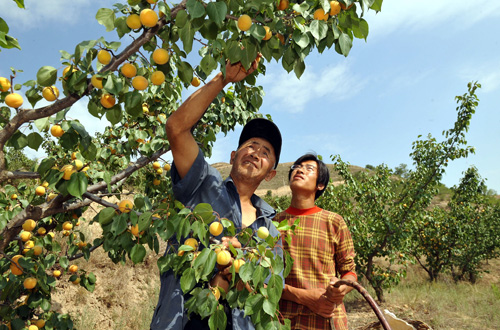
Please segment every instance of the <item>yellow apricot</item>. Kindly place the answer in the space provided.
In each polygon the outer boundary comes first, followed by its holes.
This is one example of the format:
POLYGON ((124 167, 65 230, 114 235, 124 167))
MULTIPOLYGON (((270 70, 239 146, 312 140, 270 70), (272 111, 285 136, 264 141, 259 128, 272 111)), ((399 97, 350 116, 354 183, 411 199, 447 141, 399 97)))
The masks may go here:
POLYGON ((116 101, 115 97, 113 95, 109 94, 103 94, 101 97, 100 102, 103 107, 108 109, 113 107, 115 105, 116 101))
POLYGON ((161 71, 155 71, 151 76, 151 82, 155 85, 161 85, 165 80, 165 76, 163 72, 161 71))
POLYGON ((240 16, 237 22, 238 28, 242 31, 248 31, 250 28, 252 24, 252 22, 251 17, 245 14, 241 16, 240 16))
POLYGON ((127 26, 132 30, 139 29, 142 25, 139 15, 135 14, 134 14, 127 16, 126 22, 127 26))
POLYGON ((62 136, 64 133, 64 132, 61 127, 61 126, 56 124, 51 127, 51 135, 58 138, 62 136))
POLYGON ((148 86, 148 81, 145 77, 141 76, 137 76, 132 79, 132 86, 137 90, 145 90, 148 86))
POLYGON ((149 27, 153 27, 157 25, 158 19, 158 15, 153 10, 149 9, 143 9, 140 13, 140 20, 143 26, 149 27))
POLYGON ((57 99, 59 96, 59 91, 57 87, 55 86, 46 86, 48 87, 44 87, 42 91, 42 95, 46 101, 53 101, 57 99))
POLYGON ((93 75, 91 79, 91 82, 93 86, 99 89, 102 89, 103 87, 103 78, 101 77, 96 76, 98 75, 93 75))
POLYGON ((17 93, 11 93, 5 97, 4 101, 7 106, 14 108, 19 108, 23 103, 23 99, 21 95, 17 93))
POLYGON ((108 51, 104 50, 100 50, 98 53, 97 58, 100 63, 106 65, 111 61, 111 55, 108 51))
POLYGON ((152 56, 155 63, 161 65, 162 65, 168 62, 169 58, 169 54, 167 50, 162 48, 159 48, 154 51, 152 56))
POLYGON ((133 64, 129 63, 125 63, 120 69, 121 72, 125 77, 130 78, 134 77, 137 73, 137 69, 136 68, 133 64))
POLYGON ((1 92, 5 92, 9 90, 11 87, 11 85, 10 80, 4 77, 0 77, 0 90, 1 92))

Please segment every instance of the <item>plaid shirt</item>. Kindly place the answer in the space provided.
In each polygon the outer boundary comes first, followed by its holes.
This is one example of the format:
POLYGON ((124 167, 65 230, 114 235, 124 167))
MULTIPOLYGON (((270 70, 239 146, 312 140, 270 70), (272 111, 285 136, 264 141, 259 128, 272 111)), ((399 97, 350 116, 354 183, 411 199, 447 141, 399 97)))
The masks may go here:
MULTIPOLYGON (((285 211, 278 214, 274 220, 280 222, 288 218, 288 224, 292 225, 296 219, 300 218, 299 229, 295 230, 295 234, 291 231, 282 231, 283 236, 291 236, 291 245, 287 243, 285 238, 281 239, 284 247, 294 261, 291 272, 285 280, 286 284, 298 288, 308 289, 315 288, 326 288, 333 276, 342 277, 348 273, 355 274, 354 249, 350 232, 342 217, 335 213, 324 210, 318 207, 302 210, 290 207, 285 211)), ((280 302, 280 311, 284 318, 291 320, 292 329, 330 329, 342 330, 347 329, 347 317, 344 305, 337 306, 332 321, 314 313, 308 307, 283 299, 280 302)))

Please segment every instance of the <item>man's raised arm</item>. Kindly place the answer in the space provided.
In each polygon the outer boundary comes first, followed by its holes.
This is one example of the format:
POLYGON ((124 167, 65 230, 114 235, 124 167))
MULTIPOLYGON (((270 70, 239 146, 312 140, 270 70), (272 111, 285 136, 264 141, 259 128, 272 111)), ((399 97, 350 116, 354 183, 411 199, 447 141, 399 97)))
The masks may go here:
POLYGON ((197 90, 185 100, 183 104, 168 118, 166 125, 166 131, 176 168, 181 178, 187 174, 198 154, 198 146, 191 132, 191 128, 198 122, 214 99, 223 89, 228 83, 241 81, 256 69, 258 65, 259 56, 254 62, 249 70, 245 72, 240 63, 226 65, 226 75, 225 79, 222 73, 218 73, 215 77, 202 87, 197 90))

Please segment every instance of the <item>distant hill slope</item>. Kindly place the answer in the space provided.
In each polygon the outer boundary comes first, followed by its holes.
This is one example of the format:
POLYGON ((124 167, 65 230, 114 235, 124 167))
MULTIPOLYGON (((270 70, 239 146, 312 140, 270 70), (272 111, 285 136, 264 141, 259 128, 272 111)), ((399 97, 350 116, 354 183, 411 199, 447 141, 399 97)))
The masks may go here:
MULTIPOLYGON (((266 194, 268 190, 272 191, 273 196, 291 195, 290 189, 288 187, 288 175, 290 167, 294 162, 287 162, 278 164, 276 176, 272 180, 268 181, 263 181, 259 187, 256 192, 257 195, 262 196, 266 194)), ((229 163, 222 162, 218 162, 211 165, 215 168, 220 172, 223 178, 225 178, 229 175, 231 167, 229 163)), ((334 164, 327 164, 334 184, 338 184, 342 182, 339 175, 333 170, 334 164)), ((350 169, 352 173, 355 173, 365 169, 362 167, 350 165, 350 169)))

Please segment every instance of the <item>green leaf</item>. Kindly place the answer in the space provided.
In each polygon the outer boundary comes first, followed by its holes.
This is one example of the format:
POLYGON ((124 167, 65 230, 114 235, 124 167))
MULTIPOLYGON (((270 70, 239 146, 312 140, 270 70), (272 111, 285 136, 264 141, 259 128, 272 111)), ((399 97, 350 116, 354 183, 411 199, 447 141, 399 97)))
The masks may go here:
POLYGON ((191 52, 194 39, 194 37, 196 30, 190 22, 187 22, 184 26, 183 28, 179 29, 179 34, 184 46, 184 51, 188 54, 191 52))
POLYGON ((105 90, 112 94, 117 95, 121 94, 124 84, 122 79, 117 76, 113 75, 108 75, 104 87, 105 90))
POLYGON ((138 117, 143 113, 142 110, 142 96, 140 92, 136 90, 133 91, 125 94, 125 111, 130 115, 134 117, 138 117))
POLYGON ((121 234, 127 229, 127 214, 123 214, 118 217, 116 217, 112 223, 111 232, 116 236, 120 235, 121 234))
POLYGON ((339 38, 339 44, 338 42, 341 51, 344 56, 347 57, 352 47, 352 40, 348 34, 342 32, 339 38))
POLYGON ((369 27, 367 22, 363 19, 361 19, 358 26, 353 25, 353 26, 352 30, 355 37, 359 39, 365 39, 365 41, 366 41, 369 31, 369 27))
POLYGON ((210 75, 211 72, 217 68, 217 63, 213 57, 212 58, 211 54, 207 53, 203 58, 200 63, 200 66, 203 71, 207 76, 210 75))
POLYGON ((178 72, 179 77, 184 83, 189 84, 191 83, 193 76, 193 70, 191 66, 188 62, 181 62, 177 64, 178 72))
POLYGON ((107 224, 111 223, 111 222, 113 218, 116 214, 116 209, 112 207, 108 207, 104 209, 100 211, 100 212, 98 215, 98 222, 103 226, 107 225, 107 224))
POLYGON ((14 0, 14 1, 17 5, 19 8, 24 9, 25 9, 24 0, 14 0))
POLYGON ((238 41, 228 41, 226 50, 227 54, 227 57, 229 60, 231 64, 233 64, 239 62, 242 56, 242 52, 241 47, 238 41))
POLYGON ((225 17, 227 13, 227 6, 225 2, 219 1, 217 2, 208 2, 206 10, 209 17, 209 18, 219 26, 221 26, 225 19, 225 17))
POLYGON ((44 159, 43 159, 37 169, 37 172, 42 176, 44 176, 46 172, 50 170, 54 165, 56 161, 52 158, 46 158, 44 159))
POLYGON ((70 194, 81 199, 83 194, 87 191, 88 180, 87 179, 86 175, 82 172, 77 172, 79 173, 74 173, 71 177, 69 181, 67 189, 70 194))
POLYGON ((150 226, 151 222, 151 220, 152 212, 145 212, 140 215, 138 220, 139 228, 139 232, 140 232, 146 229, 150 226))
POLYGON ((208 275, 212 273, 216 263, 216 254, 209 249, 203 249, 196 259, 193 264, 193 269, 195 269, 199 278, 206 280, 208 275))
POLYGON ((42 301, 40 305, 40 308, 46 312, 47 312, 51 309, 51 305, 49 300, 47 299, 42 299, 42 301))
POLYGON ((175 26, 179 27, 180 28, 184 27, 184 26, 188 20, 188 15, 186 11, 184 10, 180 10, 177 14, 175 18, 175 26))
POLYGON ((2 32, 6 34, 9 32, 9 28, 7 24, 4 19, 3 20, 0 16, 0 32, 2 32))
POLYGON ((205 14, 205 8, 202 3, 201 3, 197 0, 188 0, 186 4, 186 7, 192 19, 203 17, 205 14))
POLYGON ((61 146, 65 149, 69 150, 73 150, 78 145, 79 139, 79 135, 74 131, 67 131, 59 138, 59 142, 61 146))
POLYGON ((251 296, 245 301, 245 315, 252 315, 257 312, 258 312, 262 309, 263 301, 264 297, 260 294, 256 294, 251 296))
POLYGON ((120 106, 118 105, 116 105, 111 108, 107 110, 106 111, 106 119, 113 125, 114 125, 120 122, 122 118, 122 111, 120 106))
POLYGON ((182 290, 185 294, 192 290, 196 284, 197 283, 195 277, 194 272, 195 272, 193 268, 187 268, 183 273, 180 280, 181 288, 182 290))
POLYGON ((37 83, 42 86, 51 86, 56 82, 57 78, 57 69, 51 66, 44 66, 38 70, 37 75, 37 83))
POLYGON ((303 73, 305 69, 305 63, 301 59, 297 59, 294 66, 294 71, 297 77, 297 78, 301 79, 300 78, 303 73))
POLYGON ((146 250, 144 246, 139 244, 137 244, 131 249, 130 256, 131 260, 136 264, 142 262, 144 258, 146 255, 146 250))
POLYGON ((301 33, 300 30, 296 29, 293 34, 293 39, 296 44, 303 49, 307 47, 309 45, 310 41, 309 37, 307 33, 301 33))
POLYGON ((226 329, 227 321, 227 317, 225 312, 221 309, 217 309, 210 317, 208 321, 208 322, 210 329, 226 329))
POLYGON ((109 32, 113 30, 114 29, 115 15, 113 10, 108 8, 103 8, 99 9, 96 15, 96 20, 97 18, 98 23, 106 27, 106 31, 109 32))
POLYGON ((319 41, 326 37, 328 29, 327 23, 321 20, 313 20, 310 25, 310 31, 312 35, 315 39, 319 41))
POLYGON ((218 27, 216 23, 207 20, 204 24, 200 29, 199 31, 202 35, 205 38, 209 40, 215 40, 217 39, 218 31, 218 27))
POLYGON ((18 150, 22 149, 28 145, 28 140, 26 136, 22 133, 20 131, 16 131, 8 141, 8 145, 12 146, 13 147, 18 150))
POLYGON ((271 316, 272 316, 275 314, 276 310, 276 305, 268 299, 264 299, 263 302, 263 309, 265 313, 271 316))
POLYGON ((36 150, 37 150, 44 140, 40 134, 35 132, 31 133, 30 133, 27 138, 28 140, 28 146, 33 149, 36 150))
POLYGON ((257 49, 255 45, 247 38, 242 41, 243 50, 242 53, 241 60, 240 60, 243 66, 247 69, 249 68, 252 62, 256 59, 257 55, 257 49))
POLYGON ((66 269, 69 265, 69 262, 67 257, 66 256, 62 256, 59 260, 59 264, 62 268, 66 269))
POLYGON ((215 218, 214 212, 212 207, 210 204, 206 203, 200 203, 194 208, 193 212, 198 215, 202 218, 205 224, 208 224, 212 222, 215 218))
POLYGON ((96 156, 97 151, 97 147, 92 143, 90 143, 87 148, 81 151, 83 156, 87 159, 90 160, 94 160, 96 156))
POLYGON ((42 132, 47 131, 50 126, 50 124, 49 117, 43 117, 45 118, 36 119, 34 123, 38 130, 42 132))
MULTIPOLYGON (((373 10, 377 12, 381 11, 382 4, 383 0, 374 0, 372 5, 369 7, 373 10)), ((366 2, 366 0, 363 0, 363 2, 366 2)))
POLYGON ((241 267, 239 271, 239 274, 241 278, 244 282, 250 282, 252 278, 253 274, 255 270, 255 265, 249 262, 247 262, 242 266, 241 267))
POLYGON ((124 16, 120 16, 115 20, 114 24, 116 28, 116 32, 117 32, 119 38, 121 38, 125 35, 129 33, 130 33, 130 28, 127 26, 126 21, 126 17, 124 16))
POLYGON ((262 25, 258 24, 252 24, 250 30, 248 31, 253 37, 259 41, 260 41, 265 37, 266 33, 266 31, 262 25))
POLYGON ((267 290, 269 298, 273 304, 277 305, 279 301, 282 293, 283 288, 283 284, 282 277, 278 275, 274 274, 272 274, 267 284, 267 290))

